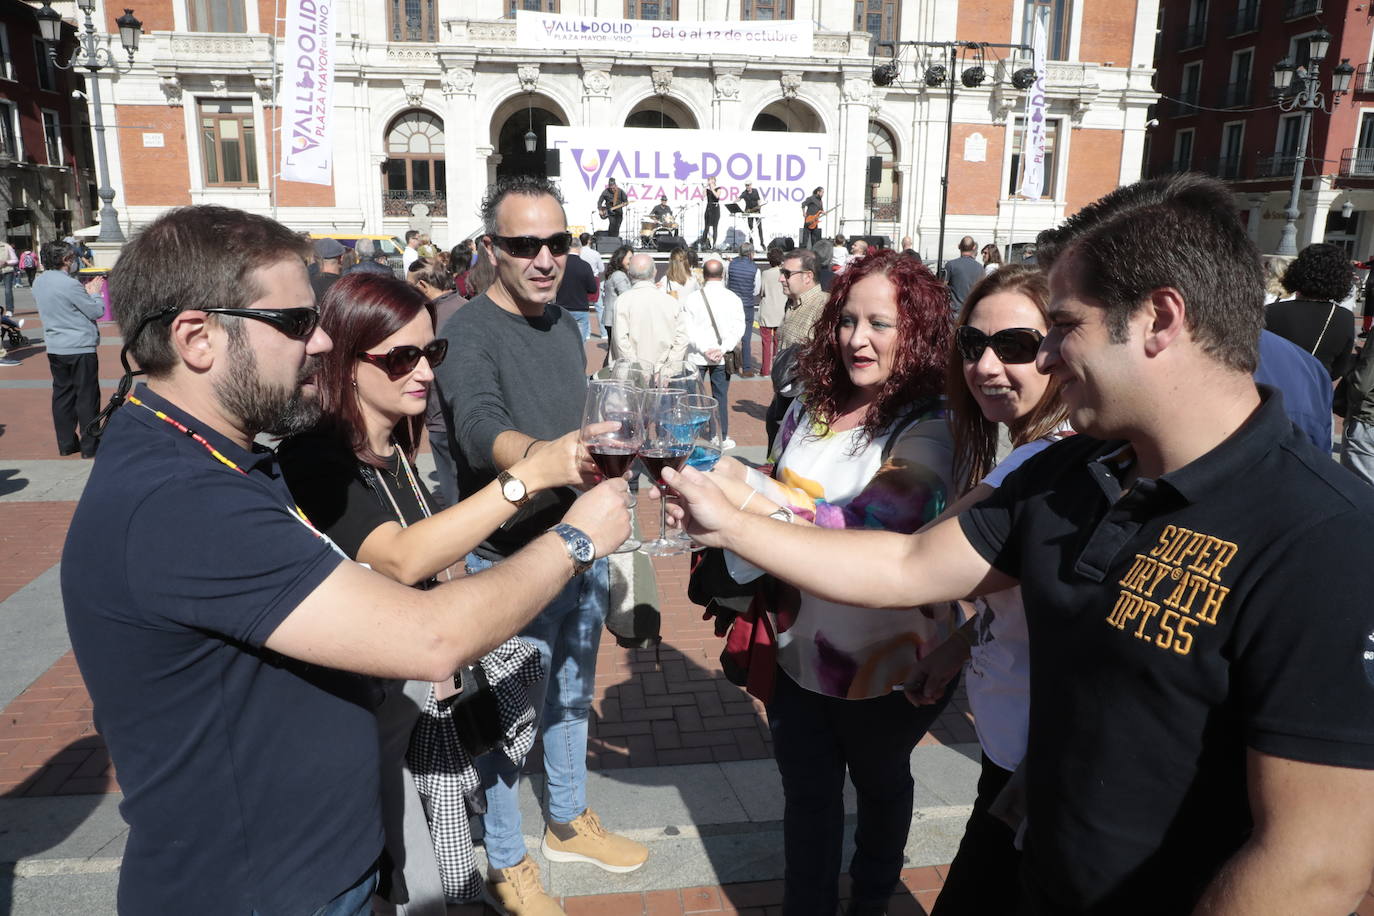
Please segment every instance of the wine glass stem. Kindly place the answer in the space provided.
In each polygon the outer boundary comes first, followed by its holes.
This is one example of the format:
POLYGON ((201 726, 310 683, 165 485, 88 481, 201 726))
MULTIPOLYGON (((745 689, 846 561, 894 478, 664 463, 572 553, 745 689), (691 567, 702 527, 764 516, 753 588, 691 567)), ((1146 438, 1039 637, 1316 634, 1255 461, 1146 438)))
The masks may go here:
POLYGON ((658 483, 660 495, 660 521, 659 542, 666 541, 666 516, 667 486, 658 483))

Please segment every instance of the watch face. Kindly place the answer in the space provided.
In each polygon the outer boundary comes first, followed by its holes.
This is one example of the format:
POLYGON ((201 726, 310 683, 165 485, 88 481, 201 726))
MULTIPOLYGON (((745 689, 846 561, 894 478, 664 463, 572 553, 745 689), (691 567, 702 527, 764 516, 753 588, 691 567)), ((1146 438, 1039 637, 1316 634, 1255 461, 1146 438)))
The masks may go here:
POLYGON ((573 540, 572 545, 574 558, 580 563, 591 563, 595 557, 595 553, 594 546, 590 540, 584 537, 578 537, 573 540))
POLYGON ((503 495, 508 501, 517 502, 525 497, 526 493, 524 485, 520 480, 512 478, 504 482, 502 486, 502 491, 503 495))

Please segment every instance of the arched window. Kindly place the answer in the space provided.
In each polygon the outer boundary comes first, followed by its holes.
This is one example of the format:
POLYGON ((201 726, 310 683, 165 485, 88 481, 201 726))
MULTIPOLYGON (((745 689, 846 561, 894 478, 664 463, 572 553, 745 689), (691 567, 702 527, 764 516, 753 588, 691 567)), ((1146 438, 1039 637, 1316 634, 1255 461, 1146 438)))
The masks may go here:
POLYGON ((437 31, 438 19, 435 0, 387 0, 387 12, 390 29, 390 40, 394 42, 437 42, 437 31))
POLYGON ((431 204, 431 215, 442 215, 435 206, 442 207, 445 199, 446 180, 444 154, 445 150, 443 122, 436 116, 426 111, 412 110, 401 113, 392 123, 387 132, 385 146, 387 157, 383 165, 387 200, 387 215, 408 215, 410 203, 423 202, 431 204))
POLYGON ((880 160, 879 180, 877 184, 868 183, 866 193, 867 203, 875 220, 898 220, 900 208, 901 175, 897 168, 897 150, 895 138, 887 128, 876 122, 870 122, 868 138, 868 156, 880 160))
POLYGON ((689 108, 671 97, 655 95, 645 99, 635 106, 624 122, 624 127, 684 129, 697 129, 698 123, 689 108))

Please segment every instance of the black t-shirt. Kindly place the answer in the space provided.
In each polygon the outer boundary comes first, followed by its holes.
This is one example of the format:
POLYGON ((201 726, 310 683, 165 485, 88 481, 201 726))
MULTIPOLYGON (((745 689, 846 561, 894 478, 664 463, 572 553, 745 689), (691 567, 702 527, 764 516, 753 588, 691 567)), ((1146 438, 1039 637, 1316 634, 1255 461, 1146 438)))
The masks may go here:
POLYGON ((592 305, 588 297, 598 292, 599 287, 593 269, 580 256, 571 255, 567 258, 562 279, 556 294, 555 304, 568 311, 588 311, 592 305))
POLYGON ((804 200, 802 205, 806 215, 812 215, 822 210, 823 207, 821 199, 815 195, 811 195, 804 200))
POLYGON ((651 210, 650 216, 654 219, 661 221, 670 221, 673 214, 672 208, 665 203, 660 203, 651 210))
POLYGON ((121 814, 131 826, 120 873, 119 910, 123 913, 267 914, 312 912, 352 885, 379 856, 382 844, 375 684, 369 679, 294 661, 263 648, 272 632, 344 559, 325 539, 302 523, 271 451, 244 450, 140 385, 137 398, 195 430, 246 473, 222 465, 199 444, 133 402, 114 413, 69 531, 62 566, 63 599, 73 648, 124 792, 121 814))
POLYGON ((1317 358, 1327 370, 1332 379, 1340 378, 1352 367, 1354 359, 1354 318, 1351 312, 1330 301, 1296 299, 1277 301, 1266 307, 1266 326, 1268 330, 1291 341, 1317 358))
POLYGON ((1374 627, 1367 572, 1374 567, 1374 491, 1318 452, 1286 418, 1278 392, 1262 386, 1265 402, 1243 427, 1212 452, 1157 480, 1140 479, 1122 496, 1115 465, 1127 448, 1080 435, 1055 444, 1008 477, 992 496, 960 517, 962 529, 983 558, 1020 581, 1029 625, 1031 656, 1027 863, 1043 910, 1057 913, 1184 914, 1252 829, 1246 790, 1246 748, 1285 758, 1344 767, 1374 768, 1374 655, 1366 656, 1374 627))
POLYGON ((750 188, 742 192, 740 196, 740 202, 745 211, 757 211, 760 206, 760 194, 756 189, 750 188))
POLYGON ((403 454, 397 449, 383 468, 363 468, 342 439, 321 431, 315 431, 288 438, 278 449, 279 461, 292 494, 309 519, 349 556, 356 559, 362 544, 379 526, 396 521, 396 507, 409 526, 427 517, 419 502, 422 497, 431 515, 434 509, 417 473, 413 476, 420 493, 418 497, 402 464, 403 454))
POLYGON ((317 304, 321 302, 329 288, 340 278, 341 274, 331 273, 326 273, 322 271, 313 275, 310 279, 311 285, 315 295, 315 300, 317 304))

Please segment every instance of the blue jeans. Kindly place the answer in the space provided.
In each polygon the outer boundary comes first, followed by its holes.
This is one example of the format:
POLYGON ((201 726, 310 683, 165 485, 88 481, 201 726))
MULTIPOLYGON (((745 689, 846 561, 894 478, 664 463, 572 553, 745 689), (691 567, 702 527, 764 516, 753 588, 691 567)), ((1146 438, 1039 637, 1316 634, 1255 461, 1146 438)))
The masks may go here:
POLYGON ((742 371, 747 372, 753 371, 754 365, 751 353, 751 344, 755 319, 755 307, 744 307, 744 331, 742 339, 742 371))
POLYGON ((703 380, 709 379, 711 387, 711 396, 717 399, 719 407, 720 423, 720 434, 723 439, 728 437, 728 417, 729 413, 728 398, 728 391, 730 380, 730 376, 723 365, 700 366, 703 380))
MULTIPOLYGON (((549 675, 530 689, 530 702, 538 714, 543 745, 549 820, 567 824, 586 810, 586 762, 589 713, 593 697, 596 656, 608 607, 608 562, 598 559, 587 572, 574 578, 519 635, 541 652, 549 675)), ((521 767, 495 751, 478 758, 488 809, 483 818, 486 852, 491 868, 507 868, 517 864, 526 856, 517 791, 521 767)), ((494 564, 471 553, 466 560, 467 573, 474 574, 494 564)))
MULTIPOLYGON (((310 916, 372 916, 373 912, 371 901, 378 884, 378 867, 374 865, 357 883, 313 912, 310 916)), ((253 916, 258 916, 255 910, 253 916)))
POLYGON ((900 691, 871 699, 851 700, 826 696, 801 688, 779 667, 772 701, 766 707, 784 793, 784 875, 783 916, 833 916, 837 912, 844 826, 843 790, 847 771, 857 793, 856 849, 850 867, 852 903, 861 911, 885 909, 900 876, 914 804, 914 783, 910 771, 912 750, 947 703, 957 684, 957 678, 936 706, 914 707, 900 691))
POLYGON ((590 322, 589 311, 570 311, 570 313, 577 322, 581 332, 582 339, 584 343, 589 339, 590 333, 590 322))

